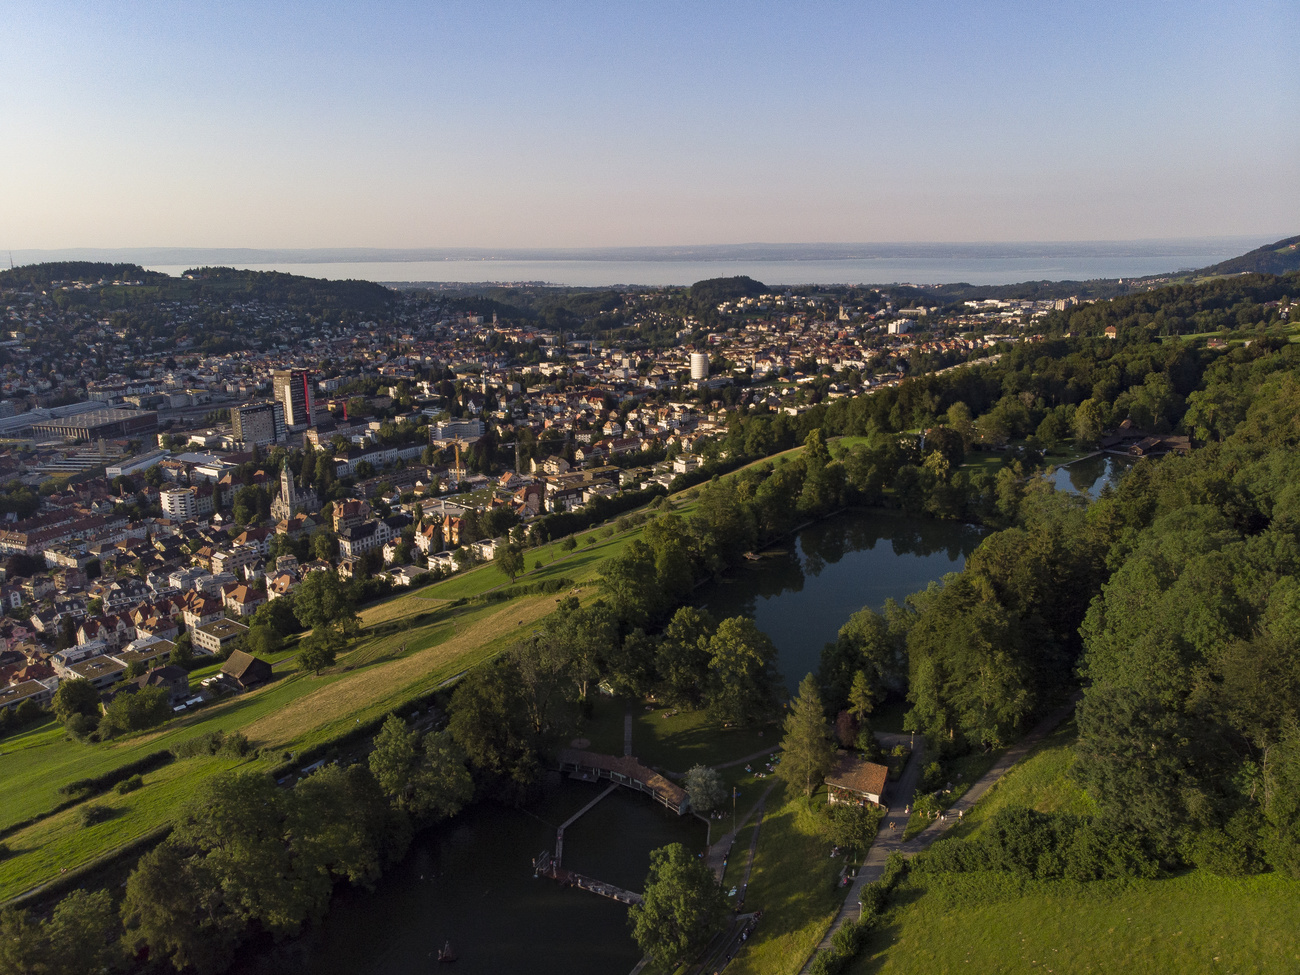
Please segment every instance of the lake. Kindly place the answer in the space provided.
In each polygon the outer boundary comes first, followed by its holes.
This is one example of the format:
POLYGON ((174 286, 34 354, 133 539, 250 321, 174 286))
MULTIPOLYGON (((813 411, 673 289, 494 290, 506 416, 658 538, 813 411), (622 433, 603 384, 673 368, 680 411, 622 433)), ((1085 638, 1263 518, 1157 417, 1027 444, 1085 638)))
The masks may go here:
MULTIPOLYGON (((603 787, 549 774, 541 798, 520 810, 482 803, 443 826, 420 835, 407 857, 381 880, 374 892, 340 887, 323 926, 271 957, 246 951, 235 970, 238 975, 267 975, 292 972, 313 975, 409 975, 437 970, 436 950, 449 939, 457 951, 456 975, 525 972, 535 975, 623 975, 641 958, 627 923, 626 905, 533 876, 531 861, 541 851, 554 849, 556 827, 598 794, 603 787)), ((751 614, 780 650, 780 667, 791 687, 817 664, 822 644, 833 640, 844 621, 862 606, 881 607, 888 597, 902 599, 961 566, 984 532, 971 526, 874 512, 849 512, 807 527, 759 562, 738 567, 726 580, 700 588, 698 602, 718 616, 751 614)), ((643 795, 617 789, 565 831, 564 866, 626 889, 641 890, 652 850, 674 841, 702 851, 706 842, 706 825, 693 817, 678 817, 643 795)))
POLYGON ((177 275, 197 266, 218 265, 261 271, 278 271, 319 278, 413 283, 480 282, 544 283, 577 287, 604 287, 620 285, 683 286, 708 278, 747 275, 770 285, 888 284, 895 283, 1000 285, 1028 281, 1139 277, 1210 265, 1259 245, 1255 238, 1205 238, 1182 240, 1019 243, 808 245, 759 245, 728 247, 615 249, 567 255, 562 252, 483 251, 478 253, 288 252, 183 249, 114 250, 111 259, 137 261, 149 269, 177 275))
POLYGON ((707 584, 698 591, 694 603, 719 619, 740 615, 753 617, 759 628, 771 638, 779 651, 779 667, 787 687, 793 692, 807 673, 817 673, 823 645, 836 639, 839 629, 850 615, 866 606, 879 610, 890 597, 899 602, 950 572, 957 572, 987 531, 976 526, 882 512, 854 511, 816 523, 783 544, 765 552, 761 561, 743 564, 720 581, 707 584))

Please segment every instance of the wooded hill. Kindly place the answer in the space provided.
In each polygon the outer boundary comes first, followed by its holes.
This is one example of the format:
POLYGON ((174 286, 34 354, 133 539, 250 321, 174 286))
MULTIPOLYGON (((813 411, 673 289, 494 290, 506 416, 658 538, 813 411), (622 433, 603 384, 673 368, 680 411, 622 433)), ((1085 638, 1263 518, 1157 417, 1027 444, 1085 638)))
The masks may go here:
POLYGON ((1255 249, 1243 255, 1201 269, 1195 273, 1201 276, 1228 274, 1253 273, 1282 274, 1300 269, 1300 236, 1294 236, 1255 249))

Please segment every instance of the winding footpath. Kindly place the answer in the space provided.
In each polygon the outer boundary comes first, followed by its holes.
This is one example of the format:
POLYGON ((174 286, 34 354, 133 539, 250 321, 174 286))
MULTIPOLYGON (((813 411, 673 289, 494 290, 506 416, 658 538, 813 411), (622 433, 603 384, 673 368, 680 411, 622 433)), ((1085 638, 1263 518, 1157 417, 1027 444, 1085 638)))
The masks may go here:
MULTIPOLYGON (((895 788, 890 791, 888 811, 840 910, 821 941, 800 970, 800 975, 808 975, 814 958, 821 952, 830 948, 833 936, 845 922, 859 918, 861 893, 864 885, 880 878, 889 855, 897 851, 909 857, 924 850, 961 820, 961 815, 985 794, 1011 768, 1026 757, 1030 750, 1073 713, 1078 700, 1078 694, 1066 704, 1050 713, 1015 745, 1008 747, 994 765, 936 820, 910 840, 903 841, 903 833, 909 816, 904 812, 913 803, 924 760, 924 741, 918 742, 895 788)), ((883 747, 889 748, 909 740, 909 735, 877 735, 883 747)))

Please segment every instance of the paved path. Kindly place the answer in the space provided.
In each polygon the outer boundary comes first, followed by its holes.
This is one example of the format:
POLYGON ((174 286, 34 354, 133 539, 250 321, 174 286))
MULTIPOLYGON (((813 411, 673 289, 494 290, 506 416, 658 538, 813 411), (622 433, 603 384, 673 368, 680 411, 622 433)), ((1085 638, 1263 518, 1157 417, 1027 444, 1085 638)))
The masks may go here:
MULTIPOLYGON (((961 814, 987 792, 1010 768, 1023 759, 1033 747, 1073 713, 1080 695, 1075 695, 1068 703, 1050 713, 1021 740, 1009 748, 981 778, 938 819, 910 840, 903 842, 902 836, 908 818, 903 811, 913 800, 924 756, 924 741, 919 740, 895 789, 891 790, 889 810, 845 901, 824 937, 801 970, 801 975, 807 975, 817 954, 830 947, 832 936, 845 922, 860 915, 860 896, 864 885, 880 878, 889 855, 896 851, 911 856, 925 849, 960 820, 961 814), (897 825, 892 831, 889 826, 892 821, 897 825)), ((883 745, 890 738, 907 738, 903 736, 879 735, 883 745)))
POLYGON ((761 814, 766 798, 776 787, 779 781, 773 781, 763 792, 755 803, 744 816, 735 826, 733 830, 720 837, 718 841, 712 844, 706 854, 706 862, 720 880, 724 871, 724 864, 736 837, 740 831, 745 828, 751 817, 757 813, 761 814))
POLYGON ((1030 750, 1073 713, 1081 695, 1075 695, 1068 703, 1050 713, 1021 740, 1007 750, 983 776, 938 819, 903 845, 903 852, 909 856, 926 848, 960 821, 962 813, 967 810, 993 786, 1010 768, 1025 758, 1030 750))
POLYGON ((766 793, 760 798, 757 809, 757 818, 750 845, 748 849, 742 882, 739 891, 739 898, 737 904, 737 908, 743 907, 755 857, 763 817, 765 810, 766 793))

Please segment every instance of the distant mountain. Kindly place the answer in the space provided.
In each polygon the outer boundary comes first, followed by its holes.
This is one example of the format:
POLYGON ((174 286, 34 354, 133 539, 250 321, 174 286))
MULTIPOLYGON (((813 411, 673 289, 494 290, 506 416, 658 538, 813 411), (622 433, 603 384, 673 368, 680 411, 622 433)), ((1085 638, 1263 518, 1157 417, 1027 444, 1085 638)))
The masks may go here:
POLYGON ((1283 274, 1300 268, 1300 236, 1295 236, 1254 249, 1244 254, 1201 269, 1196 273, 1201 276, 1222 274, 1255 273, 1283 274))

